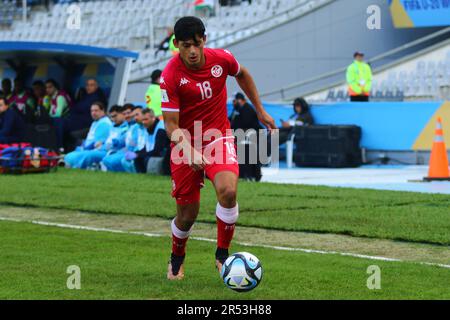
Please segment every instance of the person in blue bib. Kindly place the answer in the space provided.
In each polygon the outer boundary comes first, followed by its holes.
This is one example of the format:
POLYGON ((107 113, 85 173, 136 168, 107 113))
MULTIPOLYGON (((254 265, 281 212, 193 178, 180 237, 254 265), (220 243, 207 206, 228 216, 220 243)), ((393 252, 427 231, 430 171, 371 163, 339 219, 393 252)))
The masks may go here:
POLYGON ((147 136, 147 132, 142 123, 143 111, 143 107, 136 107, 133 111, 133 122, 136 122, 130 126, 125 136, 125 148, 113 154, 108 155, 101 161, 101 167, 103 171, 124 172, 136 172, 133 161, 135 159, 130 157, 138 151, 145 147, 147 136))
POLYGON ((102 102, 95 102, 91 107, 91 114, 93 122, 88 133, 87 137, 81 146, 77 147, 74 151, 66 155, 65 158, 66 167, 73 168, 86 168, 85 156, 85 152, 87 151, 100 149, 107 139, 110 133, 112 127, 112 123, 110 119, 106 116, 106 105, 102 102))
POLYGON ((105 142, 101 144, 97 144, 97 148, 90 150, 85 150, 79 153, 78 164, 79 168, 89 168, 99 164, 106 155, 113 154, 121 150, 125 145, 125 135, 128 129, 128 124, 125 120, 125 116, 123 114, 123 107, 116 105, 111 108, 109 114, 110 118, 114 124, 110 131, 109 135, 105 142))
POLYGON ((148 137, 147 142, 144 148, 136 153, 134 163, 137 173, 146 173, 149 160, 153 157, 163 157, 170 145, 170 142, 168 138, 165 130, 164 121, 157 118, 155 112, 151 109, 147 109, 143 111, 143 124, 146 129, 148 133, 148 137))

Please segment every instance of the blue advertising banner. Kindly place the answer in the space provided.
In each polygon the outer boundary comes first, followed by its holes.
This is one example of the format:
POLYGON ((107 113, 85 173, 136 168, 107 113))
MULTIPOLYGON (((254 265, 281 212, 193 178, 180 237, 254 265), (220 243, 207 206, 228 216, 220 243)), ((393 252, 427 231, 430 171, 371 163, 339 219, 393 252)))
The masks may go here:
POLYGON ((412 28, 417 27, 440 26, 450 26, 450 0, 388 0, 393 21, 396 28, 412 28))

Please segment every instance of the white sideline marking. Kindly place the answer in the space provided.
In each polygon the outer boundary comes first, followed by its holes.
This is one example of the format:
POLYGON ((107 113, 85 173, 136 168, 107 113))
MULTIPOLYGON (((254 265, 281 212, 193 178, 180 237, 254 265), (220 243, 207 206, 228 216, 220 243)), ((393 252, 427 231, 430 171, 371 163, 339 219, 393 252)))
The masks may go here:
MULTIPOLYGON (((450 265, 442 264, 438 263, 409 261, 402 260, 402 259, 377 256, 373 256, 361 254, 341 252, 337 251, 330 251, 310 249, 267 245, 261 244, 256 244, 240 242, 233 242, 239 245, 249 247, 256 247, 265 248, 282 251, 294 251, 306 253, 311 253, 329 255, 337 255, 365 259, 392 262, 406 262, 428 266, 432 266, 450 269, 450 265)), ((74 225, 49 222, 32 220, 26 220, 4 217, 0 217, 0 221, 21 222, 25 222, 39 225, 90 231, 107 232, 121 234, 139 235, 149 237, 168 237, 167 235, 158 233, 152 233, 120 230, 114 229, 90 227, 86 226, 74 225)), ((216 242, 216 239, 213 239, 201 237, 190 237, 190 239, 208 242, 216 242)))

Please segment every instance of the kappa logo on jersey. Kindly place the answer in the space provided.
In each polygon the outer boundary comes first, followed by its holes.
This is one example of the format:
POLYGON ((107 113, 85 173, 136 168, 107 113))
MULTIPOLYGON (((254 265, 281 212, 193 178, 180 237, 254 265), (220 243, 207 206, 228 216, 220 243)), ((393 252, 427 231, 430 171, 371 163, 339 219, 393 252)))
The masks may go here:
POLYGON ((165 103, 169 102, 169 98, 166 90, 165 89, 161 89, 161 101, 165 103))
POLYGON ((179 86, 180 86, 180 87, 189 83, 191 82, 189 80, 185 78, 181 78, 179 86))
POLYGON ((214 77, 218 78, 218 77, 222 76, 223 72, 223 68, 219 65, 216 65, 211 68, 211 73, 214 77))

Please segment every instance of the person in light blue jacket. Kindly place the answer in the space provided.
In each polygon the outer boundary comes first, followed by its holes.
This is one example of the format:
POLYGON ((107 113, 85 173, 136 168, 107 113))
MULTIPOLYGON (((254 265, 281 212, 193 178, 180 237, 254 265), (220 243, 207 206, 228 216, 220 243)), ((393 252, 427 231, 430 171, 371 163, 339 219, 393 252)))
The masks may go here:
POLYGON ((101 165, 102 170, 106 171, 121 172, 135 172, 133 159, 129 159, 130 154, 142 149, 145 145, 147 141, 147 132, 142 123, 142 107, 136 107, 133 111, 133 117, 135 124, 130 126, 125 136, 125 148, 113 154, 108 155, 102 160, 101 165))
POLYGON ((109 116, 114 125, 111 129, 108 137, 103 145, 97 144, 97 148, 90 150, 85 150, 79 153, 77 166, 80 168, 89 168, 101 162, 103 158, 109 154, 112 154, 119 151, 125 147, 125 135, 128 129, 128 124, 125 120, 122 107, 117 105, 110 108, 109 116))
POLYGON ((106 106, 101 102, 95 102, 91 107, 91 115, 93 119, 93 123, 92 123, 86 139, 81 146, 77 147, 74 151, 66 155, 65 158, 66 167, 73 168, 86 168, 84 152, 93 150, 98 149, 105 143, 110 133, 112 127, 112 123, 110 119, 106 116, 106 106))

